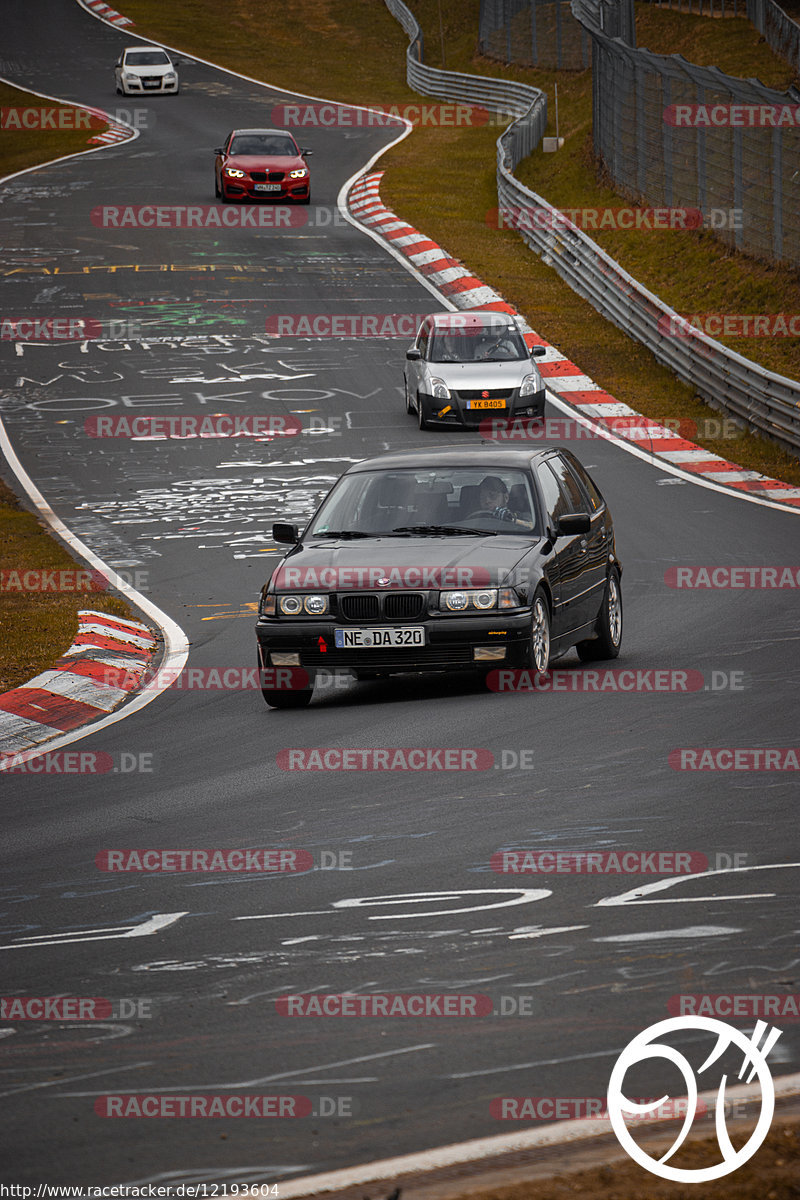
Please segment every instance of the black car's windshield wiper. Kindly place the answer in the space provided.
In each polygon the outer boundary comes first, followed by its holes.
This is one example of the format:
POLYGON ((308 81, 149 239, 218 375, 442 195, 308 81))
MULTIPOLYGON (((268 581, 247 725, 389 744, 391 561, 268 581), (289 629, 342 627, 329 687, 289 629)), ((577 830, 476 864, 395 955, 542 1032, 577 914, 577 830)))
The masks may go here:
POLYGON ((415 525, 397 527, 391 532, 395 534, 403 534, 423 536, 429 534, 433 535, 452 536, 466 535, 492 536, 496 535, 496 531, 449 525, 415 525))
POLYGON ((328 530, 314 533, 313 538, 329 538, 334 539, 357 538, 367 538, 377 536, 373 534, 358 530, 328 530))

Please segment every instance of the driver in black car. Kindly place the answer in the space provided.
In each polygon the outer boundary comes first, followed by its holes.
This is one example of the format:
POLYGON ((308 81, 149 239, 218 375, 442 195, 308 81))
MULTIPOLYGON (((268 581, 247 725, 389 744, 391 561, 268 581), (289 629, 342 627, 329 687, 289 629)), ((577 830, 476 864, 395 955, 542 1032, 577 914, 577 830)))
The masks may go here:
POLYGON ((479 507, 477 511, 489 514, 495 518, 532 528, 533 522, 520 516, 508 506, 509 494, 508 490, 502 479, 496 476, 485 476, 480 485, 479 498, 479 507))

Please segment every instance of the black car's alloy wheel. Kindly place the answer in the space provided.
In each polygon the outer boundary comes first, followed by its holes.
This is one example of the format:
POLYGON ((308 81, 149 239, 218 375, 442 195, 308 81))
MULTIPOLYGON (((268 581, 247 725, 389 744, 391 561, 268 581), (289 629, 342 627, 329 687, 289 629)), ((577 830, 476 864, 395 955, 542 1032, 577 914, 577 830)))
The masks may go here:
POLYGON ((547 670, 550 656, 550 611, 544 591, 539 587, 534 594, 532 606, 532 617, 529 653, 530 667, 539 673, 547 670))
POLYGON ((613 567, 609 573, 598 621, 598 638, 576 644, 576 649, 582 661, 595 661, 616 658, 619 653, 622 638, 623 614, 620 576, 617 568, 613 567))

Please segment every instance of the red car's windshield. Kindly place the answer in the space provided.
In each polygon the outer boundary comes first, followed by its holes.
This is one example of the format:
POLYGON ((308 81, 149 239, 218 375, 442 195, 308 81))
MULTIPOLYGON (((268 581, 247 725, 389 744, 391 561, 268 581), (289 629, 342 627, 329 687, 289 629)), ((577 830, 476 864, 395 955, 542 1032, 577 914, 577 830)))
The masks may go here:
POLYGON ((261 135, 247 134, 233 138, 228 152, 233 155, 271 156, 298 157, 298 148, 293 139, 287 136, 275 135, 261 135))

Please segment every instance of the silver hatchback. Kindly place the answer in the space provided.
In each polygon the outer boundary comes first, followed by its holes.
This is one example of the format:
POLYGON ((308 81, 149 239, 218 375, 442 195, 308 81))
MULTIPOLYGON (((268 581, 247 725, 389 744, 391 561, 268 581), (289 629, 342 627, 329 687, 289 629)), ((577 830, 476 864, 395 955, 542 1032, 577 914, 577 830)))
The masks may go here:
POLYGON ((486 417, 544 417, 545 389, 540 373, 531 360, 547 352, 544 346, 527 347, 516 319, 509 314, 486 311, 433 313, 423 318, 414 345, 407 351, 404 372, 406 412, 417 414, 420 429, 427 429, 437 425, 453 425, 476 428, 486 417))

